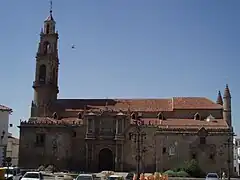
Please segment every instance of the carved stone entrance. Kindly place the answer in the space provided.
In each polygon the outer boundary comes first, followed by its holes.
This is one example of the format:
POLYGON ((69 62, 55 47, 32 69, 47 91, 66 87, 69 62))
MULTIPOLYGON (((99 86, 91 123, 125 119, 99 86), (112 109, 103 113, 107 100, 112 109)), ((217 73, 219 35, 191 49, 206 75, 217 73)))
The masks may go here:
POLYGON ((99 171, 114 171, 114 160, 113 153, 110 149, 106 148, 102 149, 101 149, 99 153, 99 171))

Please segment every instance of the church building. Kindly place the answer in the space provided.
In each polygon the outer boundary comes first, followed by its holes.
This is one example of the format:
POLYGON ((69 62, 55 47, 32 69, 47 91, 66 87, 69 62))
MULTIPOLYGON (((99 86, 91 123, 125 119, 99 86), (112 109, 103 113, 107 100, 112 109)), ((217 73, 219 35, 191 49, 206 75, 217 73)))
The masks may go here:
POLYGON ((43 28, 40 34, 40 40, 36 56, 36 65, 35 76, 33 84, 34 96, 31 107, 31 117, 26 121, 21 121, 20 127, 19 166, 25 168, 37 168, 41 165, 47 165, 52 164, 60 169, 92 172, 96 172, 104 170, 122 171, 135 171, 137 163, 136 159, 139 158, 140 170, 146 172, 159 172, 180 167, 185 162, 195 158, 204 172, 227 172, 228 167, 233 170, 232 155, 233 153, 231 144, 227 146, 227 142, 232 142, 233 134, 231 108, 231 97, 229 87, 225 87, 223 99, 219 91, 216 103, 205 97, 175 97, 159 99, 85 99, 58 99, 58 76, 59 72, 58 41, 59 35, 56 29, 56 23, 50 10, 50 14, 44 22, 43 28), (140 127, 140 132, 137 132, 137 122, 140 127), (139 147, 135 142, 139 140, 139 147), (140 140, 136 138, 141 136, 140 140))

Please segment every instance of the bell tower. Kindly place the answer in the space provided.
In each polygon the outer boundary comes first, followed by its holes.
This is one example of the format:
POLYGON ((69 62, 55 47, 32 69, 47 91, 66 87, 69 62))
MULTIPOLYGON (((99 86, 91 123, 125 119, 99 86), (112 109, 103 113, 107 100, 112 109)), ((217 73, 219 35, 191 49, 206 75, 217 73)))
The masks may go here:
POLYGON ((40 37, 40 41, 38 46, 38 50, 36 56, 36 62, 35 79, 33 83, 34 95, 34 99, 32 103, 31 113, 31 117, 48 116, 49 114, 48 110, 52 102, 57 101, 57 95, 59 91, 58 88, 58 70, 59 66, 58 51, 58 34, 55 29, 56 22, 55 21, 52 14, 52 2, 51 0, 50 5, 49 17, 44 21, 44 25, 41 30, 40 37))

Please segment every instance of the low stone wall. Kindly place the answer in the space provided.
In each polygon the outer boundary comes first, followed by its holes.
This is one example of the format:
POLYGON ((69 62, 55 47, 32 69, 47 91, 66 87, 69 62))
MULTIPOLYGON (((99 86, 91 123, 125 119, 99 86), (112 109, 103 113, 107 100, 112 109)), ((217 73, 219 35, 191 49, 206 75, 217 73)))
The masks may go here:
MULTIPOLYGON (((191 178, 177 177, 170 177, 167 179, 172 180, 205 180, 205 178, 191 178)), ((231 180, 240 180, 240 178, 231 178, 231 180)), ((227 180, 227 178, 224 179, 227 180)))
POLYGON ((191 178, 177 177, 170 177, 167 179, 172 180, 205 180, 205 178, 191 178))

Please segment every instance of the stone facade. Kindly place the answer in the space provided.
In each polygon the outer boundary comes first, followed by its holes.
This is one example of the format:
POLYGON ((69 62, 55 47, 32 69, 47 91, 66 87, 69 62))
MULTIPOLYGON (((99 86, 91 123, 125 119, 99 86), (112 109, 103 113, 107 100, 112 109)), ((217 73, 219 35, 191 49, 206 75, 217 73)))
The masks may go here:
POLYGON ((6 153, 8 138, 9 121, 9 116, 12 112, 12 109, 10 108, 0 104, 0 167, 3 163, 4 165, 4 158, 6 157, 6 153))
POLYGON ((12 161, 11 162, 12 166, 18 166, 19 149, 19 139, 12 136, 13 135, 9 133, 8 138, 7 148, 6 157, 11 157, 12 161))
POLYGON ((232 138, 231 115, 231 98, 228 86, 226 87, 223 101, 220 92, 216 103, 204 97, 177 97, 165 99, 57 99, 58 89, 58 34, 55 30, 55 22, 50 11, 50 15, 44 23, 44 27, 40 35, 41 36, 36 59, 36 70, 35 79, 33 84, 34 92, 34 99, 32 103, 31 116, 28 121, 22 121, 19 127, 20 131, 19 166, 26 168, 35 168, 41 165, 53 164, 62 169, 66 169, 90 171, 112 170, 119 171, 135 171, 136 167, 136 145, 134 136, 136 129, 136 122, 141 124, 141 133, 143 134, 139 153, 141 156, 140 167, 141 171, 149 172, 160 171, 176 168, 186 161, 196 159, 203 170, 208 171, 217 171, 226 170, 228 166, 227 161, 230 156, 230 166, 232 172, 232 147, 227 148, 226 144, 227 140, 232 138))

